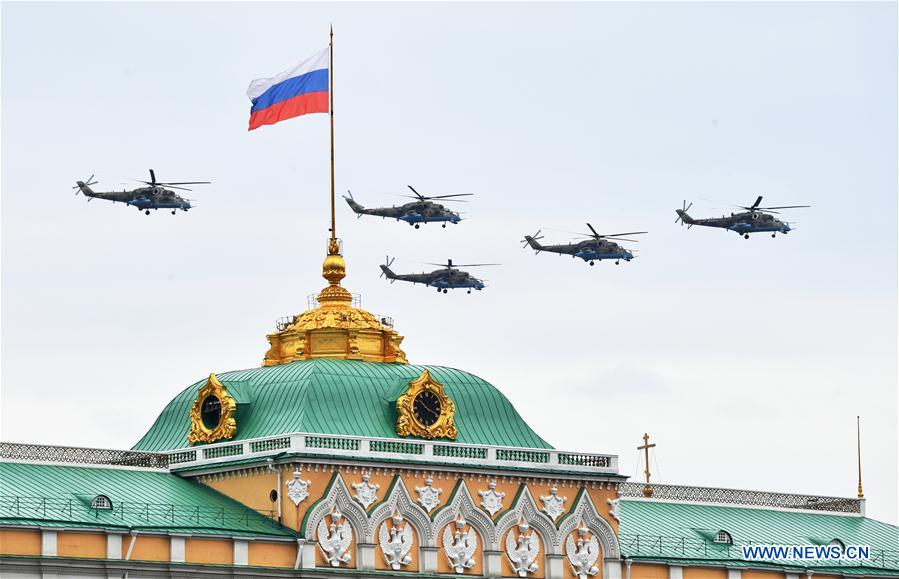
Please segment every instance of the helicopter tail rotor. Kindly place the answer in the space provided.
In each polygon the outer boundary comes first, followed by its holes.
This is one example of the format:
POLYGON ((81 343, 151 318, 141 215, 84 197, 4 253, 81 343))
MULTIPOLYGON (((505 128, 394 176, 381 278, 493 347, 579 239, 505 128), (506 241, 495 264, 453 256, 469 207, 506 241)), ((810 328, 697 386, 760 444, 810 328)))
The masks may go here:
POLYGON ((76 181, 76 185, 71 188, 75 190, 75 195, 77 196, 79 192, 86 196, 90 198, 93 192, 90 188, 92 185, 96 185, 98 181, 94 181, 95 175, 92 174, 86 181, 76 181))
POLYGON ((684 199, 683 204, 681 209, 675 209, 678 216, 675 221, 675 223, 680 222, 681 225, 687 225, 688 229, 693 225, 694 221, 687 213, 692 206, 692 202, 688 205, 684 199))
POLYGON ((538 230, 534 235, 526 235, 524 239, 520 240, 523 248, 529 246, 537 253, 542 249, 542 245, 538 242, 545 237, 540 234, 542 230, 538 230))
POLYGON ((394 283, 396 276, 394 272, 390 268, 395 259, 388 256, 386 256, 385 260, 385 264, 381 265, 381 273, 379 277, 385 277, 390 280, 391 283, 394 283))

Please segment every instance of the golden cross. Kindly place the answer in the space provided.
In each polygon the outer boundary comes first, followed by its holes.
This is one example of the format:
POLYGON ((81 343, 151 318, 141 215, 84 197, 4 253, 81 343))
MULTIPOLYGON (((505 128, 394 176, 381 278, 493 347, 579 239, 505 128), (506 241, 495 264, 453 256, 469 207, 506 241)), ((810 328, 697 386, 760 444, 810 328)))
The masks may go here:
POLYGON ((649 444, 649 436, 646 432, 643 437, 644 443, 642 446, 638 446, 637 449, 645 451, 645 470, 646 484, 649 485, 650 478, 649 457, 649 449, 654 447, 657 445, 655 443, 649 444))

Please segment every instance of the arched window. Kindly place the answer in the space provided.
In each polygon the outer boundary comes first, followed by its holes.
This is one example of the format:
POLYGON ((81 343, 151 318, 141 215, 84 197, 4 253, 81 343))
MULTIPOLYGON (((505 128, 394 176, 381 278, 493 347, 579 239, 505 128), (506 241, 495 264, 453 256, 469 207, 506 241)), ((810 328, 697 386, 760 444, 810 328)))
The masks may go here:
POLYGON ((723 530, 719 530, 716 534, 713 540, 715 543, 724 544, 732 544, 733 542, 731 535, 727 532, 723 530))
POLYGON ((108 510, 112 509, 112 503, 108 496, 102 495, 98 495, 91 501, 91 508, 99 510, 108 510))

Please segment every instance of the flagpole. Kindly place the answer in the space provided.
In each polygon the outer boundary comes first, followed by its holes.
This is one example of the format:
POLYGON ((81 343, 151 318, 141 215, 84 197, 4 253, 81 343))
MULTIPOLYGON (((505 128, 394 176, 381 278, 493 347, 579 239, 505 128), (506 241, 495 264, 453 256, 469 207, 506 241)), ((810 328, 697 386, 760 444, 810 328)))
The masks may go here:
POLYGON ((334 93, 333 46, 333 26, 331 26, 330 33, 329 51, 330 55, 329 62, 330 79, 329 86, 329 92, 330 104, 329 108, 330 124, 330 162, 331 174, 330 193, 331 215, 331 240, 336 242, 335 207, 335 180, 334 157, 334 101, 333 97, 334 93))

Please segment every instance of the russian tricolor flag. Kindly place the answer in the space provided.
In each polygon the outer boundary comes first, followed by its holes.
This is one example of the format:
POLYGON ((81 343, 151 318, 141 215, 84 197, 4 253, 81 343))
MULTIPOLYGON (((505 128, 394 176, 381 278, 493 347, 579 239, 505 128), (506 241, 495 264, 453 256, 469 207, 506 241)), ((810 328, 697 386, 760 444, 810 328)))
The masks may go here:
POLYGON ((252 102, 249 131, 264 125, 274 124, 283 120, 311 113, 329 113, 329 50, 326 49, 308 59, 273 77, 255 80, 250 83, 247 94, 252 102))

